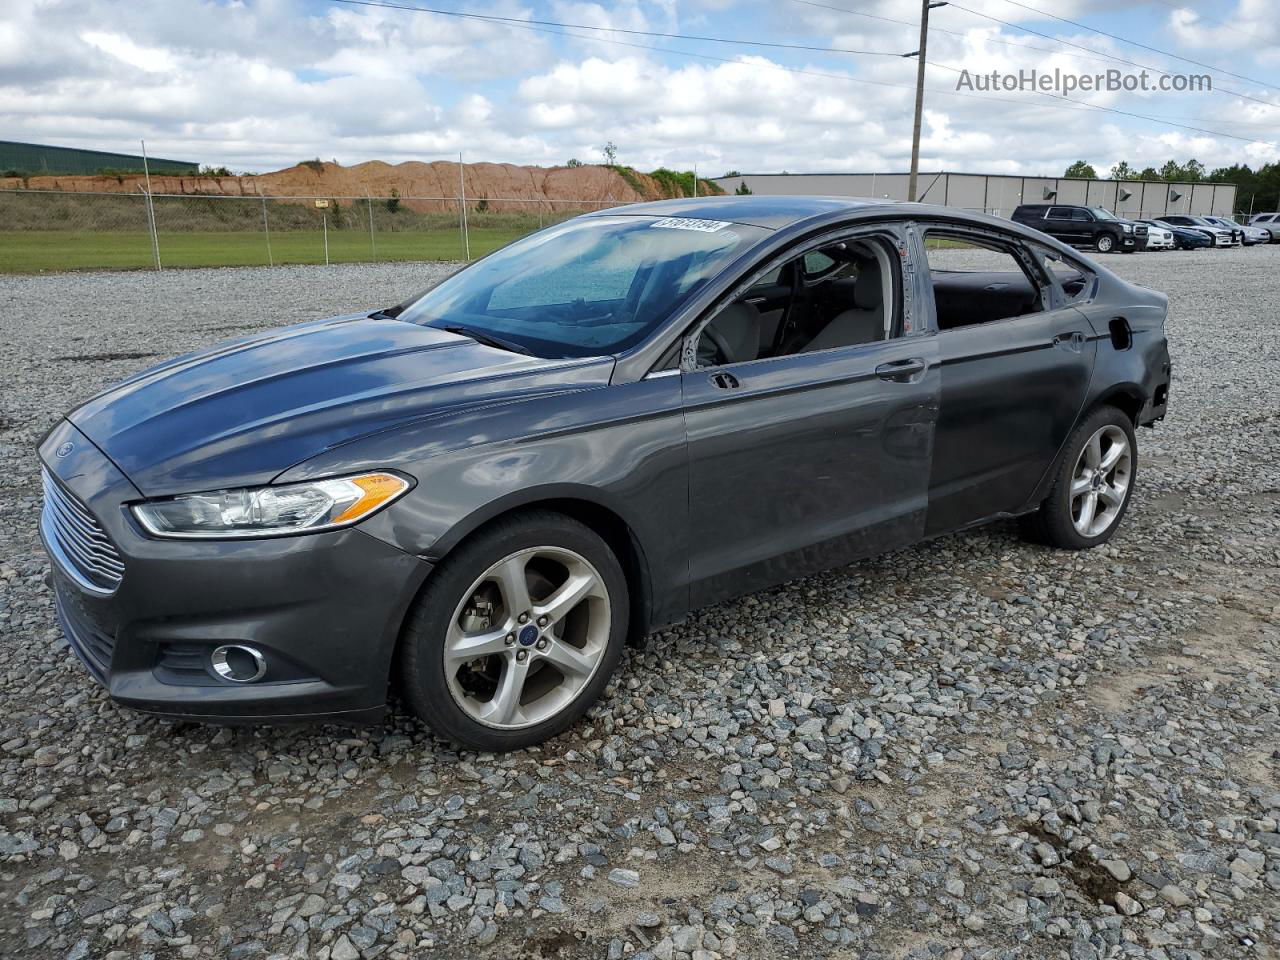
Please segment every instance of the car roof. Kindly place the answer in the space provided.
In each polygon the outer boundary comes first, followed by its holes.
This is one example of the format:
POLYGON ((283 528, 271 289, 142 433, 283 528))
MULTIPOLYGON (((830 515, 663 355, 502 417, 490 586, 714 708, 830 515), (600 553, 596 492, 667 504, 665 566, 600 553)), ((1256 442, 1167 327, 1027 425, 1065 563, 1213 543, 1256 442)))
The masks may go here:
POLYGON ((596 211, 588 216, 627 215, 689 218, 728 221, 776 229, 825 215, 864 208, 878 208, 893 203, 869 198, 824 196, 733 195, 674 199, 640 203, 596 211))
POLYGON ((963 209, 923 203, 855 197, 811 196, 743 196, 725 196, 675 199, 633 204, 591 212, 584 217, 622 215, 676 217, 737 222, 777 230, 808 223, 817 226, 835 222, 866 220, 920 219, 957 222, 978 227, 989 227, 1042 243, 1051 238, 1015 221, 963 209))

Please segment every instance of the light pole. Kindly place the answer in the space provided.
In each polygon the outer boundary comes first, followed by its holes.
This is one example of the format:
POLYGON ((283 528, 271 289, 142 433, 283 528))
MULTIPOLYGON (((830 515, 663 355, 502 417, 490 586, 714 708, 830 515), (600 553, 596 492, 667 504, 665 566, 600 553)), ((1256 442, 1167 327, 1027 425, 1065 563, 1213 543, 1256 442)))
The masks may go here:
POLYGON ((917 185, 919 161, 919 151, 921 131, 929 13, 930 9, 947 5, 945 0, 922 0, 922 5, 919 48, 915 53, 903 55, 918 57, 917 81, 915 99, 911 161, 908 190, 908 201, 915 201, 917 196, 917 185))

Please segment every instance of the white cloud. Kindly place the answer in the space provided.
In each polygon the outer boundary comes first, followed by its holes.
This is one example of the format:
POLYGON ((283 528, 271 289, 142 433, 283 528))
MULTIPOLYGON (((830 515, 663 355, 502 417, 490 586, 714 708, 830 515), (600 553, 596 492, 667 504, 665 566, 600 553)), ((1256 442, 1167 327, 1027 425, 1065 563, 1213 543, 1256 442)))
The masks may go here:
MULTIPOLYGON (((0 27, 0 124, 7 137, 131 151, 143 136, 154 153, 247 169, 268 169, 316 156, 347 161, 451 158, 461 149, 468 159, 554 164, 570 158, 595 161, 606 138, 619 144, 621 161, 646 169, 663 165, 717 174, 725 170, 905 169, 909 158, 914 62, 898 58, 821 57, 608 33, 570 39, 482 22, 375 8, 303 5, 303 0, 241 2, 146 0, 10 0, 0 27), (704 52, 706 59, 678 57, 608 41, 704 52)), ((1164 129, 1088 109, 1060 110, 1048 99, 1019 93, 992 99, 953 96, 957 69, 1105 69, 1106 65, 1033 49, 1055 44, 943 7, 932 36, 922 166, 933 169, 1054 174, 1074 159, 1124 158, 1138 165, 1194 155, 1207 165, 1276 159, 1277 148, 1164 129)), ((627 0, 612 4, 557 0, 498 0, 484 12, 618 28, 758 38, 892 52, 915 49, 915 28, 785 0, 766 5, 720 0, 627 0)), ((1153 114, 1210 118, 1187 123, 1247 136, 1275 136, 1280 129, 1280 108, 1216 95, 1096 94, 1076 96, 1075 101, 1153 114)), ((1212 31, 1230 31, 1174 12, 1153 18, 1174 36, 1153 45, 1228 43, 1212 31)), ((1065 26, 1061 36, 1097 50, 1178 70, 1173 61, 1065 26)), ((1261 37, 1277 27, 1265 0, 1240 0, 1226 22, 1261 37)), ((997 0, 969 0, 965 5, 1050 32, 1040 17, 997 0)), ((1073 0, 1052 7, 1063 16, 1089 21, 1111 6, 1101 0, 1073 0)), ((912 21, 916 8, 879 0, 855 8, 872 16, 912 21)))

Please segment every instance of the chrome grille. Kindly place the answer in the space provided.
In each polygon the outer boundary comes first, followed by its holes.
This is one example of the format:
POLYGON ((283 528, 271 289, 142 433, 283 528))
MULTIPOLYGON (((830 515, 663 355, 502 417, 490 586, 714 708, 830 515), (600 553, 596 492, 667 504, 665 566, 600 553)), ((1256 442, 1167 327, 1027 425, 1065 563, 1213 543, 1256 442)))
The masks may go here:
POLYGON ((87 508, 55 482, 46 470, 42 474, 44 497, 41 527, 46 544, 62 571, 84 589, 96 593, 112 593, 120 583, 124 572, 124 564, 118 552, 103 529, 87 508))

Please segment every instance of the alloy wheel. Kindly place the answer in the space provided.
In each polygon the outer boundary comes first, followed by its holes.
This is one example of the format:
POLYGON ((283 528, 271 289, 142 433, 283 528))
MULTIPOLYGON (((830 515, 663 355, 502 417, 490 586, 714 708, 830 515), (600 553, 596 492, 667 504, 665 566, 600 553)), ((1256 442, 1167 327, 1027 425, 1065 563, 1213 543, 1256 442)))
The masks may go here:
POLYGON ((595 675, 608 649, 612 609, 604 579, 592 564, 576 552, 561 547, 541 546, 522 550, 497 561, 467 589, 450 622, 443 652, 447 685, 459 707, 480 724, 501 729, 519 729, 545 722, 570 705, 595 675))
POLYGON ((1072 523, 1081 536, 1092 539, 1102 535, 1115 523, 1124 506, 1132 477, 1133 458, 1129 440, 1122 428, 1110 423, 1096 431, 1084 446, 1073 471, 1070 491, 1072 523))

